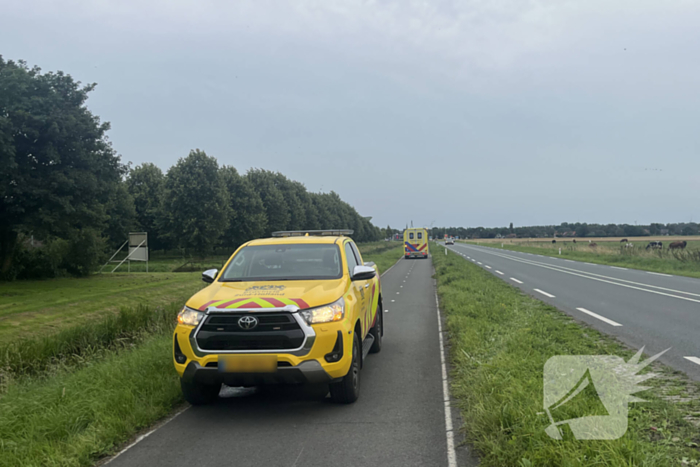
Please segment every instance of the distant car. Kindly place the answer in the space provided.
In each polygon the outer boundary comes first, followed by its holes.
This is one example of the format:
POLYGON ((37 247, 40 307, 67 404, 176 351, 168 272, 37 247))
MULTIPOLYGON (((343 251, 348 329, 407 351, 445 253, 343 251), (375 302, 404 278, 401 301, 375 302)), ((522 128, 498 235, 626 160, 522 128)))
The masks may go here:
POLYGON ((455 243, 455 242, 454 238, 449 238, 445 240, 445 245, 454 245, 455 243))

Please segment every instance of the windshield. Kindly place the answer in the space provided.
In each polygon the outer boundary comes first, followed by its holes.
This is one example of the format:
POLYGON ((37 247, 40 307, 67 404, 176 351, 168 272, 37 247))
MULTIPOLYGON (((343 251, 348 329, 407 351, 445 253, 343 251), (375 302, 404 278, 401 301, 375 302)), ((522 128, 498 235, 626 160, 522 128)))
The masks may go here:
POLYGON ((240 281, 304 280, 337 279, 342 276, 342 270, 338 246, 334 244, 290 244, 288 245, 261 245, 244 247, 238 252, 225 270, 222 276, 221 282, 240 281))

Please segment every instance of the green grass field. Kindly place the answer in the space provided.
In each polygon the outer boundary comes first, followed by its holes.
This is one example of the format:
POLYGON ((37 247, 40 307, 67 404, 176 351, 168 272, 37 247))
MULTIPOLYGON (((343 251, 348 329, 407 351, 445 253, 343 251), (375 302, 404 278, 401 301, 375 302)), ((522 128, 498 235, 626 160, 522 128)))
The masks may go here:
MULTIPOLYGON (((617 355, 627 360, 634 354, 615 340, 575 321, 556 309, 530 297, 455 254, 435 254, 443 248, 434 247, 434 261, 441 309, 446 317, 452 374, 451 391, 463 419, 466 438, 478 451, 482 466, 550 466, 555 467, 589 465, 612 466, 649 466, 700 465, 700 386, 659 364, 652 365, 652 371, 660 375, 643 383, 653 389, 636 394, 649 402, 630 404, 629 429, 620 439, 602 441, 552 440, 544 431, 550 422, 543 411, 543 367, 548 358, 557 355, 617 355)), ((569 406, 576 414, 591 414, 597 400, 583 399, 569 406)))
MULTIPOLYGON (((97 275, 86 278, 0 283, 0 322, 6 326, 0 329, 0 466, 89 466, 102 457, 111 453, 140 430, 149 426, 183 403, 177 376, 172 366, 171 341, 176 314, 189 296, 204 286, 198 273, 147 273, 97 275)), ((375 261, 381 272, 392 266, 403 254, 403 245, 394 241, 358 245, 365 261, 375 261)))
POLYGON ((700 240, 690 240, 685 250, 669 250, 667 246, 669 242, 664 240, 664 250, 645 250, 649 240, 638 240, 632 241, 633 247, 627 248, 618 241, 596 241, 597 246, 593 247, 586 241, 578 239, 576 244, 567 239, 557 239, 557 244, 550 241, 532 241, 518 240, 514 242, 505 241, 501 242, 491 240, 487 242, 475 240, 463 241, 467 243, 514 251, 533 253, 548 256, 555 256, 573 260, 602 264, 691 277, 700 277, 700 240))
POLYGON ((183 301, 204 286, 198 273, 116 273, 112 274, 93 275, 85 278, 66 278, 36 281, 0 282, 0 342, 6 342, 17 339, 48 335, 83 322, 102 318, 109 313, 115 314, 122 308, 134 307, 140 305, 152 306, 165 305, 177 300, 183 301))

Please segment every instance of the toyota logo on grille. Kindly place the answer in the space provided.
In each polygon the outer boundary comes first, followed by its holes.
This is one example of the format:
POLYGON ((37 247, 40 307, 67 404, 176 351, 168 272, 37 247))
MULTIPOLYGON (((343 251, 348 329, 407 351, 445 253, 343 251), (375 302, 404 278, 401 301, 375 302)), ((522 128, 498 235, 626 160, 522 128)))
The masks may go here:
POLYGON ((245 330, 249 330, 255 328, 258 324, 258 320, 256 317, 250 316, 244 316, 239 319, 238 322, 239 327, 245 330))

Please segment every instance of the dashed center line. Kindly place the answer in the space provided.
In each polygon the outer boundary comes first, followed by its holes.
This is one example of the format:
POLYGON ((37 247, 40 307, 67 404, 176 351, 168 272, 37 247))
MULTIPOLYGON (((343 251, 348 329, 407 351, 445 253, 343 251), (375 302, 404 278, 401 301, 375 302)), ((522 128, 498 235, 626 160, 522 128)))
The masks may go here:
POLYGON ((484 263, 478 262, 477 263, 477 264, 481 265, 484 263))
POLYGON ((576 309, 580 311, 591 316, 607 323, 613 326, 622 326, 622 324, 621 324, 609 319, 590 311, 584 308, 578 308, 576 309))
POLYGON ((487 265, 485 265, 486 268, 491 269, 492 269, 491 266, 487 265))
POLYGON ((519 280, 512 277, 510 279, 515 282, 521 284, 523 284, 523 282, 519 280))
POLYGON ((647 271, 648 274, 651 274, 660 276, 669 277, 673 277, 672 275, 660 273, 653 272, 647 271))
POLYGON ((684 358, 690 361, 699 365, 700 365, 700 358, 692 356, 685 356, 684 358))
POLYGON ((550 298, 555 298, 555 296, 539 289, 533 289, 533 290, 550 298))
POLYGON ((496 273, 500 275, 504 275, 504 273, 498 270, 495 270, 496 273))

